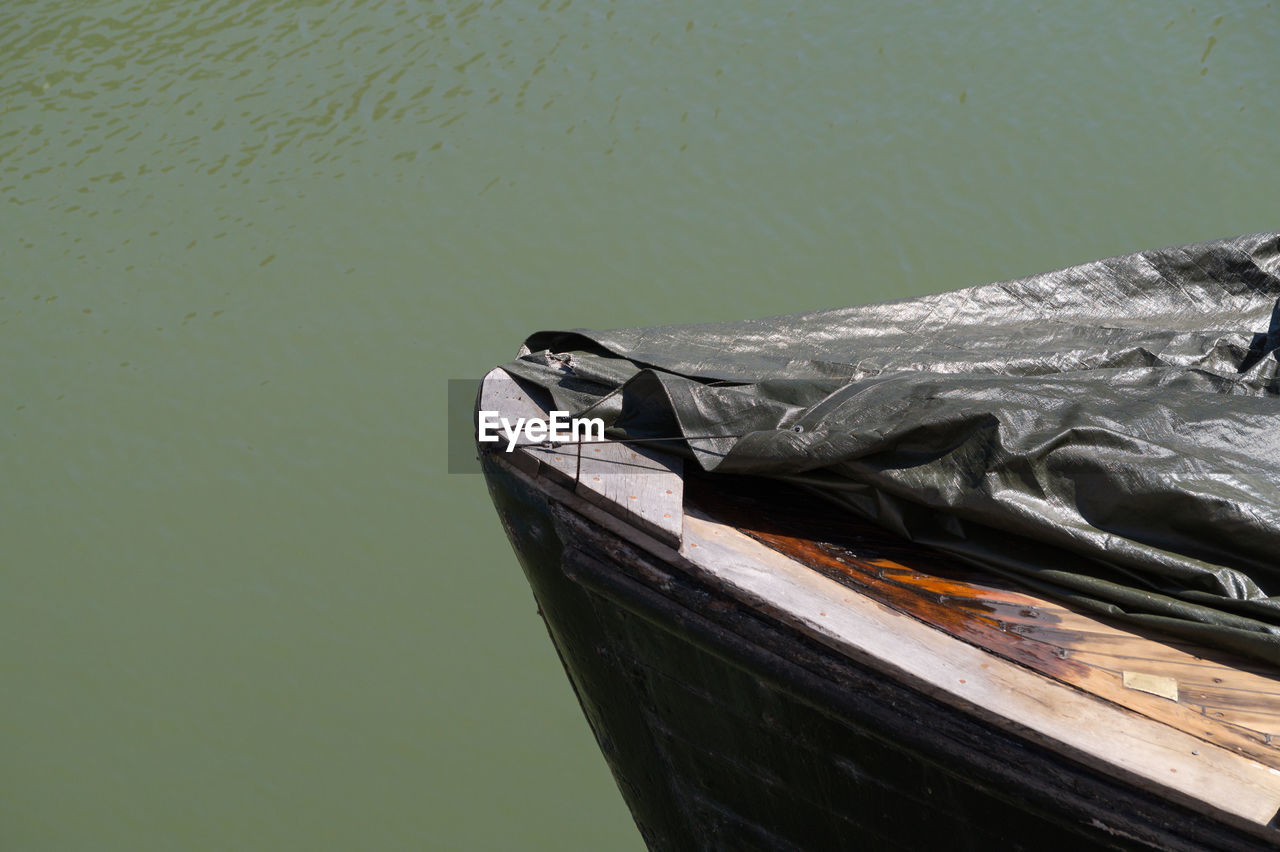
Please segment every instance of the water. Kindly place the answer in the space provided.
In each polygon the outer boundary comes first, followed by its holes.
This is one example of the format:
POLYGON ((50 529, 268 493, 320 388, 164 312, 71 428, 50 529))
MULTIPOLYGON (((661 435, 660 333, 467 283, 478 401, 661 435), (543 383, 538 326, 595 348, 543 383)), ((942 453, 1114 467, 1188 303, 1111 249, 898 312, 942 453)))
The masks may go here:
POLYGON ((1276 227, 1277 15, 1271 4, 970 4, 483 2, 35 2, 0 9, 0 346, 7 371, 0 399, 0 533, 2 537, 0 846, 7 849, 632 849, 641 844, 577 708, 478 478, 444 474, 445 379, 478 377, 536 329, 732 319, 913 295, 1044 270, 1135 249, 1276 227))

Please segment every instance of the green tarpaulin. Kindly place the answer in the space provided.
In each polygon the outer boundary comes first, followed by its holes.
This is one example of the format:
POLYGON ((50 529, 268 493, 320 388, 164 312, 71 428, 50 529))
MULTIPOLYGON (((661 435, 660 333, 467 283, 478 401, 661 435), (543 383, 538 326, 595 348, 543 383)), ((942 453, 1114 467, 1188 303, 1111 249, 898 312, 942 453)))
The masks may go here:
POLYGON ((508 372, 548 389, 558 408, 605 418, 615 438, 685 438, 662 442, 719 475, 752 474, 805 483, 858 514, 919 543, 997 571, 1091 610, 1139 621, 1194 640, 1280 663, 1280 582, 1280 389, 1276 350, 1280 345, 1280 234, 1262 234, 1121 256, 1026 278, 913 299, 749 321, 603 331, 553 331, 534 334, 508 372))

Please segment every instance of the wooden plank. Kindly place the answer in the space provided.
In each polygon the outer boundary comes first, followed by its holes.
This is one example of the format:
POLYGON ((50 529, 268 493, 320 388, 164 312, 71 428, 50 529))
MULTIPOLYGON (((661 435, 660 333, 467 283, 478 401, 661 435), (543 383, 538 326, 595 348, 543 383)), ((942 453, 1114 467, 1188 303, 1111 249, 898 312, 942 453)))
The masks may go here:
MULTIPOLYGON (((1165 724, 1194 737, 1206 744, 1215 744, 1251 758, 1269 767, 1280 765, 1280 749, 1266 736, 1268 732, 1246 724, 1232 714, 1211 717, 1206 715, 1185 684, 1179 684, 1176 701, 1161 695, 1148 693, 1127 687, 1123 683, 1124 671, 1133 669, 1109 669, 1090 664, 1082 674, 1064 673, 1053 676, 1069 685, 1165 724)), ((1149 670, 1146 674, 1169 677, 1149 670)))
MULTIPOLYGON (((1205 650, 1189 642, 1163 636, 1159 639, 1124 631, 1091 620, 1084 616, 1077 616, 1075 623, 1051 623, 1039 631, 1047 637, 1041 640, 1053 642, 1067 648, 1120 657, 1131 657, 1171 661, 1208 668, 1219 668, 1238 673, 1248 673, 1252 676, 1261 676, 1265 670, 1262 664, 1236 659, 1230 665, 1201 657, 1192 652, 1205 650)), ((1022 635, 1041 638, 1034 629, 1023 630, 1019 625, 1010 623, 1022 635)))
MULTIPOLYGON (((1207 718, 1199 708, 1124 687, 1121 672, 1136 666, 1100 667, 1091 660, 1076 659, 1075 648, 1089 648, 1092 641, 1124 639, 1149 645, 1158 656, 1167 646, 1129 633, 1084 633, 1060 628, 1068 614, 1076 618, 1075 627, 1088 627, 1089 619, 1064 612, 1061 618, 1038 604, 1007 602, 949 594, 939 597, 932 575, 923 575, 909 586, 902 582, 905 574, 898 572, 891 584, 880 573, 867 571, 858 559, 839 558, 834 564, 840 570, 833 575, 843 586, 958 639, 1078 689, 1167 724, 1205 741, 1253 758, 1268 766, 1280 768, 1280 749, 1260 732, 1207 718)), ((775 535, 767 536, 753 530, 750 536, 807 568, 833 567, 830 552, 775 535)), ((1224 682, 1231 668, 1219 663, 1224 682)), ((953 581, 941 585, 955 589, 953 581)))
POLYGON ((1189 684, 1183 683, 1182 692, 1187 701, 1196 705, 1228 711, 1227 719, 1230 719, 1233 711, 1267 715, 1280 719, 1280 706, 1277 706, 1274 695, 1200 684, 1189 684))
POLYGON ((1274 742, 1280 743, 1280 716, 1237 709, 1226 710, 1218 707, 1196 704, 1194 695, 1189 696, 1184 692, 1179 696, 1185 705, 1198 709, 1205 717, 1224 724, 1248 729, 1258 733, 1274 742))
POLYGON ((1280 710, 1280 683, 1273 679, 1234 669, 1225 665, 1196 659, 1187 655, 1181 657, 1171 653, 1166 656, 1158 656, 1142 647, 1142 637, 1135 636, 1132 643, 1120 646, 1112 645, 1110 649, 1094 650, 1094 644, 1086 641, 1067 649, 1067 657, 1111 671, 1132 670, 1173 677, 1186 686, 1199 686, 1221 692, 1231 693, 1236 692, 1249 697, 1241 699, 1260 706, 1267 705, 1280 710))
MULTIPOLYGON (((1267 733, 1236 723, 1230 714, 1208 717, 1197 704, 1169 699, 1173 689, 1146 693, 1124 686, 1123 670, 1176 678, 1180 672, 1162 670, 1173 665, 1154 662, 1178 656, 1212 668, 1211 680, 1224 686, 1255 676, 1234 669, 1232 663, 1203 660, 1145 636, 1139 636, 1024 593, 1014 594, 990 583, 971 569, 960 570, 937 555, 920 560, 932 568, 913 568, 867 553, 858 557, 842 544, 823 542, 760 518, 733 514, 733 527, 808 568, 826 571, 844 586, 959 639, 1059 681, 1176 728, 1191 735, 1255 759, 1269 767, 1280 768, 1280 741, 1273 744, 1267 733), (1139 659, 1102 667, 1086 652, 1103 645, 1126 648, 1139 659)), ((1253 684, 1273 693, 1277 686, 1274 679, 1258 683, 1253 684)), ((823 535, 820 527, 808 535, 823 535)))
MULTIPOLYGON (((548 476, 570 486, 576 481, 579 464, 578 445, 555 448, 548 448, 521 438, 513 451, 508 451, 508 438, 502 434, 499 441, 479 446, 484 450, 501 454, 503 458, 532 475, 548 476)), ((501 412, 501 416, 513 422, 518 418, 547 418, 548 412, 528 396, 508 373, 496 367, 483 378, 478 409, 501 412)))
POLYGON ((729 527, 692 511, 685 520, 681 555, 701 573, 733 591, 736 597, 774 615, 855 659, 895 673, 916 688, 1103 771, 1121 775, 1147 789, 1158 790, 1193 807, 1229 814, 1265 826, 1280 809, 1280 773, 1254 760, 1207 743, 1180 730, 1110 704, 980 649, 857 593, 729 527))
MULTIPOLYGON (((512 452, 507 452, 508 440, 504 437, 499 441, 485 446, 530 475, 552 478, 561 485, 573 489, 586 500, 673 547, 679 545, 683 520, 683 468, 680 458, 609 440, 548 447, 522 440, 512 452)), ((496 367, 483 379, 479 409, 499 412, 510 421, 523 417, 547 418, 550 413, 526 394, 509 374, 496 367)))
POLYGON ((587 444, 582 447, 582 465, 575 492, 589 501, 646 531, 665 543, 678 547, 683 521, 683 479, 680 459, 657 454, 647 449, 613 442, 587 444))

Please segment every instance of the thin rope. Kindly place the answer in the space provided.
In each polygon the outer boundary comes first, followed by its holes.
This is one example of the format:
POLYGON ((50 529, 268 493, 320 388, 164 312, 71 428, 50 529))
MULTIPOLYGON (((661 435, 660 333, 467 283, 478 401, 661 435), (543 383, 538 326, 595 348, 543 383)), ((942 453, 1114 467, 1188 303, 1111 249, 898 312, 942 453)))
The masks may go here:
MULTIPOLYGON (((723 438, 742 438, 752 433, 692 436, 681 435, 668 437, 644 437, 624 439, 585 440, 585 439, 561 441, 554 441, 546 440, 536 443, 516 444, 513 448, 528 448, 555 449, 563 446, 602 443, 629 444, 633 443, 708 440, 723 438)), ((507 452, 500 447, 483 447, 481 453, 507 452)))

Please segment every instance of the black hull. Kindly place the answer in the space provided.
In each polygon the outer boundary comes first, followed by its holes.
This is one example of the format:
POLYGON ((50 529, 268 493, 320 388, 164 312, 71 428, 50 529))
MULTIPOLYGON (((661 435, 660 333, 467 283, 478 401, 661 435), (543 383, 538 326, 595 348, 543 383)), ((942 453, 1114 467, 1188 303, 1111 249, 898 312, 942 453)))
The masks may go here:
POLYGON ((1250 833, 1084 767, 902 685, 880 671, 865 668, 639 550, 602 526, 552 499, 543 484, 490 457, 482 459, 492 496, 575 692, 646 843, 653 849, 1072 849, 1089 848, 1260 849, 1274 847, 1250 833))

